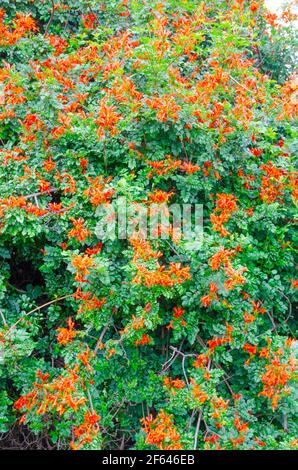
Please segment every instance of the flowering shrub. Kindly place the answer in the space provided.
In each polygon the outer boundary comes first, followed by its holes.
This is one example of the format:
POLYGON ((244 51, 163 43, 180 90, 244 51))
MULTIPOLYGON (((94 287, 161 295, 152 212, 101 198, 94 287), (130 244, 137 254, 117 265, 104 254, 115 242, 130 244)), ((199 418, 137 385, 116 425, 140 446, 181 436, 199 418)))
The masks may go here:
POLYGON ((35 437, 40 448, 75 449, 294 449, 297 445, 295 390, 297 347, 295 336, 298 277, 295 261, 298 186, 294 155, 297 148, 297 83, 293 75, 293 13, 287 7, 280 18, 266 10, 263 1, 237 0, 167 0, 163 2, 142 0, 2 1, 0 13, 0 144, 0 360, 0 429, 3 448, 11 446, 12 432, 35 437), (123 196, 132 205, 143 204, 149 211, 170 204, 203 204, 204 236, 199 248, 160 223, 155 237, 100 238, 96 235, 99 211, 123 196))

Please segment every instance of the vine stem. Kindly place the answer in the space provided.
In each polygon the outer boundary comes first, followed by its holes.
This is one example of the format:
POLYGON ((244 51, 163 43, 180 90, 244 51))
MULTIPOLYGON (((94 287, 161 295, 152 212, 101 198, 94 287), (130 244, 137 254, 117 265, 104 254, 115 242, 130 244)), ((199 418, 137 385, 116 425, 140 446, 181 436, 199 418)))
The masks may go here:
POLYGON ((46 26, 46 27, 45 31, 44 36, 47 36, 49 28, 53 20, 54 16, 55 9, 55 5, 54 0, 51 0, 52 6, 51 15, 49 20, 46 26))
POLYGON ((203 410, 202 408, 199 413, 197 422, 195 434, 194 441, 194 450, 196 450, 197 449, 198 437, 201 421, 202 419, 203 410))
POLYGON ((5 327, 9 326, 8 325, 6 321, 5 317, 1 309, 0 310, 0 314, 5 327))
POLYGON ((6 337, 11 331, 13 329, 24 319, 31 314, 47 306, 65 299, 73 296, 73 294, 68 294, 66 295, 48 302, 44 304, 39 306, 28 312, 17 320, 8 330, 5 334, 4 337, 6 337))

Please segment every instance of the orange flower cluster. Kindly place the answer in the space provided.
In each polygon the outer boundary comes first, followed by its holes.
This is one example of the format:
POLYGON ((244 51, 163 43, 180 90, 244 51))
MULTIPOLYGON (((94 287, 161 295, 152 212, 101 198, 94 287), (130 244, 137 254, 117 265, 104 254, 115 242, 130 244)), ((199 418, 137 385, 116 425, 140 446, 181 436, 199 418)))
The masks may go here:
MULTIPOLYGON (((132 334, 136 331, 138 331, 142 330, 145 326, 145 321, 147 316, 151 310, 151 304, 147 303, 140 314, 138 316, 132 315, 132 320, 126 325, 124 329, 120 331, 121 337, 123 338, 128 335, 132 334)), ((136 342, 139 343, 135 345, 146 344, 152 341, 149 337, 146 340, 146 336, 143 335, 141 339, 136 342), (149 339, 150 341, 147 340, 149 339)))
POLYGON ((106 90, 108 95, 116 97, 117 102, 121 102, 126 104, 131 103, 133 104, 133 110, 136 111, 141 105, 140 101, 142 98, 143 94, 138 91, 134 82, 128 77, 124 76, 120 78, 117 76, 113 83, 113 87, 106 90))
POLYGON ((297 113, 297 99, 298 81, 296 77, 292 78, 292 76, 282 87, 280 91, 281 95, 280 101, 282 105, 282 111, 278 117, 280 120, 289 118, 290 119, 296 119, 298 114, 297 113))
POLYGON ((222 267, 229 268, 231 267, 231 263, 230 258, 231 258, 236 255, 235 254, 235 250, 227 250, 222 246, 221 246, 218 252, 217 252, 211 257, 210 264, 212 270, 218 270, 222 267))
POLYGON ((155 251, 151 246, 150 242, 148 240, 144 240, 132 238, 129 241, 134 250, 134 255, 132 259, 133 263, 135 263, 139 260, 148 261, 152 259, 157 259, 161 257, 162 253, 159 251, 155 251))
POLYGON ((234 424, 236 429, 239 435, 235 438, 230 438, 234 448, 236 449, 238 445, 242 444, 245 440, 247 431, 248 431, 248 423, 245 423, 240 420, 238 412, 236 411, 235 415, 234 424))
POLYGON ((90 274, 90 268, 94 266, 94 262, 93 258, 89 255, 85 254, 81 255, 76 255, 76 256, 72 258, 72 266, 77 270, 77 274, 76 275, 75 280, 79 282, 84 282, 84 277, 85 277, 90 274))
POLYGON ((97 19, 96 15, 94 13, 91 13, 83 15, 82 19, 84 27, 87 29, 92 29, 95 27, 95 23, 97 19))
POLYGON ((262 170, 267 174, 262 177, 262 185, 260 193, 260 197, 264 202, 268 203, 272 203, 282 196, 284 187, 285 188, 286 173, 284 170, 276 168, 270 161, 265 165, 261 165, 262 170))
POLYGON ((233 212, 237 211, 236 196, 229 194, 221 193, 216 195, 217 197, 216 206, 213 213, 210 215, 210 219, 213 226, 213 230, 218 232, 224 237, 228 236, 229 232, 224 228, 223 224, 229 221, 233 212))
MULTIPOLYGON (((232 290, 239 285, 243 285, 247 280, 241 275, 248 270, 245 266, 238 269, 233 269, 230 258, 235 256, 236 252, 242 249, 238 247, 234 250, 225 250, 224 247, 220 247, 220 250, 211 257, 210 261, 210 265, 212 270, 219 270, 222 266, 227 277, 228 277, 223 286, 228 290, 232 290)), ((212 298, 212 292, 210 288, 210 292, 209 296, 205 296, 204 300, 205 306, 210 305, 212 298)))
POLYGON ((70 317, 67 322, 68 328, 63 328, 61 327, 57 329, 58 333, 57 340, 59 344, 64 345, 68 344, 68 343, 72 342, 73 338, 77 335, 77 331, 74 330, 74 323, 70 317))
POLYGON ((141 420, 142 426, 143 424, 142 430, 147 434, 146 439, 146 444, 155 446, 159 449, 164 450, 181 450, 182 448, 180 441, 180 436, 174 424, 172 419, 172 415, 167 415, 162 409, 154 420, 152 414, 141 420))
POLYGON ((159 285, 166 287, 171 287, 177 284, 183 283, 191 278, 189 270, 189 267, 181 267, 181 263, 170 263, 169 268, 167 269, 156 261, 154 262, 155 270, 149 269, 140 262, 155 260, 162 256, 162 252, 153 250, 149 241, 140 240, 131 238, 130 240, 135 252, 131 263, 136 267, 137 272, 132 281, 134 283, 143 285, 147 287, 151 287, 159 285))
POLYGON ((206 450, 210 450, 212 446, 213 445, 214 445, 216 450, 222 450, 222 448, 219 444, 218 442, 221 438, 221 436, 217 434, 213 433, 210 435, 207 434, 204 440, 205 444, 205 448, 206 450))
POLYGON ((244 352, 248 353, 250 355, 249 359, 245 362, 245 365, 248 365, 253 357, 256 355, 257 351, 257 346, 246 343, 243 347, 244 352))
POLYGON ((173 95, 165 95, 161 98, 157 97, 150 98, 145 99, 146 105, 153 110, 157 110, 157 119, 161 122, 165 122, 169 120, 177 121, 179 116, 178 117, 178 113, 181 109, 181 106, 178 105, 175 100, 173 95))
POLYGON ((35 215, 36 217, 40 217, 48 213, 48 210, 39 208, 38 206, 33 204, 29 202, 27 202, 27 199, 23 197, 19 197, 12 196, 8 197, 10 198, 0 199, 0 217, 4 216, 5 211, 9 209, 10 208, 17 208, 24 209, 26 213, 35 215))
POLYGON ((211 352, 215 352, 213 351, 218 347, 223 346, 221 345, 227 344, 232 342, 232 337, 233 327, 227 323, 226 324, 226 333, 224 336, 220 337, 216 336, 212 339, 207 342, 208 345, 211 352))
POLYGON ((59 37, 55 35, 48 35, 47 38, 49 42, 54 48, 55 50, 54 55, 57 56, 63 53, 64 53, 68 46, 68 42, 63 38, 59 37))
POLYGON ((62 374, 51 382, 47 382, 50 374, 44 374, 39 370, 37 374, 38 381, 34 382, 34 389, 25 395, 20 397, 14 404, 14 408, 19 411, 23 411, 24 413, 20 420, 20 423, 25 423, 28 412, 34 409, 37 415, 42 415, 52 413, 57 413, 61 416, 70 411, 77 413, 81 409, 85 410, 83 423, 74 427, 72 431, 77 441, 72 440, 70 447, 75 450, 80 449, 86 443, 90 443, 97 435, 99 431, 98 422, 100 418, 94 411, 90 412, 86 406, 87 399, 83 395, 82 389, 86 388, 84 381, 79 376, 81 364, 91 373, 92 369, 89 363, 90 351, 87 350, 77 356, 79 361, 72 369, 67 369, 65 374, 62 374))
POLYGON ((6 46, 13 45, 20 39, 25 36, 30 32, 34 32, 38 29, 36 25, 35 21, 30 14, 26 14, 18 12, 14 21, 12 22, 11 29, 7 28, 4 24, 3 21, 5 13, 3 9, 0 9, 0 46, 6 46))
POLYGON ((209 294, 206 295, 202 297, 201 298, 200 300, 203 307, 207 307, 210 306, 213 301, 218 301, 219 299, 217 292, 219 289, 216 284, 212 281, 211 281, 209 285, 209 294))
POLYGON ((100 301, 94 294, 91 298, 91 294, 92 293, 88 292, 83 293, 80 287, 79 287, 73 295, 76 300, 81 300, 82 302, 78 310, 78 315, 87 311, 91 311, 97 309, 99 310, 103 306, 106 301, 106 298, 102 298, 100 301))
POLYGON ((249 270, 245 267, 242 267, 236 270, 231 267, 225 269, 225 272, 228 277, 229 278, 225 281, 224 285, 227 290, 231 290, 235 288, 236 286, 245 284, 246 280, 242 275, 245 272, 249 270))
POLYGON ((116 112, 116 107, 111 105, 110 107, 107 103, 109 99, 103 98, 100 103, 100 105, 97 119, 95 121, 98 126, 97 134, 100 141, 105 135, 108 131, 112 137, 117 134, 118 130, 116 126, 119 121, 121 120, 122 116, 116 112))
POLYGON ((164 191, 160 190, 156 190, 152 193, 149 193, 148 196, 148 204, 167 204, 173 195, 174 193, 172 192, 168 193, 164 191))
POLYGON ((173 329, 176 327, 173 325, 177 324, 177 321, 178 319, 181 326, 185 326, 186 324, 185 320, 182 318, 180 318, 184 315, 184 311, 181 306, 177 306, 179 307, 174 307, 173 312, 173 319, 167 327, 167 329, 173 329))
POLYGON ((222 397, 218 397, 216 396, 212 398, 211 403, 211 407, 213 411, 211 415, 213 419, 219 420, 224 412, 227 410, 229 404, 229 400, 227 400, 225 401, 222 397))
POLYGON ((165 175, 174 171, 178 168, 179 168, 181 164, 181 160, 172 160, 171 155, 167 155, 165 160, 159 161, 153 161, 147 160, 146 163, 148 165, 152 168, 148 174, 148 178, 152 178, 154 174, 158 175, 159 176, 165 175))
MULTIPOLYGON (((259 396, 264 396, 271 400, 272 408, 273 412, 277 409, 279 400, 285 395, 290 393, 287 383, 295 377, 297 364, 293 355, 291 354, 289 358, 286 362, 282 362, 282 358, 285 353, 285 349, 282 348, 272 352, 269 341, 268 347, 264 348, 260 352, 260 357, 265 357, 269 359, 270 363, 265 365, 265 372, 261 376, 261 380, 263 384, 263 389, 259 394, 259 396)), ((285 343, 285 348, 289 349, 293 341, 289 338, 285 343)))
POLYGON ((149 287, 157 286, 170 287, 183 283, 191 278, 190 271, 190 267, 181 267, 181 263, 171 263, 168 269, 156 263, 156 270, 152 271, 143 266, 137 266, 138 271, 134 278, 132 282, 136 284, 140 284, 149 287))
MULTIPOLYGON (((60 416, 70 409, 76 412, 81 406, 85 405, 86 399, 78 389, 80 378, 78 374, 79 366, 77 365, 72 369, 66 370, 66 374, 60 376, 49 383, 47 381, 49 374, 38 373, 38 378, 42 381, 38 382, 34 382, 34 386, 33 390, 18 399, 14 405, 15 409, 29 412, 32 408, 36 407, 36 414, 45 414, 51 412, 57 412, 60 416)), ((26 418, 26 414, 21 418, 21 422, 24 422, 26 418)))
POLYGON ((111 177, 105 180, 101 177, 97 177, 93 180, 88 176, 88 180, 91 185, 88 189, 84 191, 84 194, 89 197, 90 201, 92 205, 97 206, 103 204, 109 203, 111 198, 114 194, 114 190, 105 186, 111 181, 111 177))
POLYGON ((146 334, 145 333, 143 334, 142 335, 141 339, 135 341, 135 345, 137 346, 144 345, 152 343, 152 341, 150 337, 146 334))
POLYGON ((209 397, 208 395, 202 388, 199 384, 197 384, 193 378, 190 379, 191 385, 191 392, 196 402, 200 405, 204 404, 208 399, 209 397))
POLYGON ((84 420, 82 424, 77 427, 73 427, 73 433, 77 441, 72 440, 69 447, 73 450, 78 450, 83 447, 85 443, 91 443, 97 435, 99 431, 99 427, 98 423, 101 417, 94 412, 91 413, 89 410, 84 414, 84 420))
POLYGON ((209 356, 209 352, 205 353, 205 354, 203 353, 198 355, 195 360, 193 364, 194 367, 197 368, 206 368, 207 364, 208 364, 209 356))
POLYGON ((175 395, 177 390, 179 390, 185 387, 186 385, 184 381, 179 379, 171 379, 169 376, 165 377, 163 383, 165 387, 169 389, 171 394, 175 395))
POLYGON ((70 220, 73 224, 74 226, 75 227, 68 232, 68 237, 72 237, 75 238, 81 242, 84 242, 91 233, 90 231, 85 228, 85 222, 83 218, 75 219, 72 217, 70 217, 70 220))
POLYGON ((166 175, 169 173, 173 172, 178 169, 188 174, 192 174, 200 170, 200 166, 194 165, 189 162, 178 160, 172 160, 171 155, 167 155, 165 160, 161 161, 151 161, 147 160, 146 163, 148 165, 153 169, 148 172, 148 178, 151 179, 155 173, 158 176, 166 175))

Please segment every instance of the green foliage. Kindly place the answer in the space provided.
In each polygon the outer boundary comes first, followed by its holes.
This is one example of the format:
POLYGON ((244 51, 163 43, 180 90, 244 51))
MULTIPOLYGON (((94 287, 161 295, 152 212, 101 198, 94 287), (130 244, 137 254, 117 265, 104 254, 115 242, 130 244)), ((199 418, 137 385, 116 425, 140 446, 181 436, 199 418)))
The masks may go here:
POLYGON ((36 434, 44 448, 122 449, 293 449, 297 444, 297 389, 295 372, 297 285, 297 159, 297 85, 292 75, 296 40, 291 14, 285 13, 281 22, 266 10, 262 1, 168 0, 164 2, 74 0, 33 2, 2 0, 0 19, 0 144, 0 428, 5 444, 17 423, 36 434), (173 237, 143 240, 106 237, 98 240, 98 225, 103 204, 116 205, 119 198, 151 208, 153 203, 203 204, 204 236, 191 241, 173 237))

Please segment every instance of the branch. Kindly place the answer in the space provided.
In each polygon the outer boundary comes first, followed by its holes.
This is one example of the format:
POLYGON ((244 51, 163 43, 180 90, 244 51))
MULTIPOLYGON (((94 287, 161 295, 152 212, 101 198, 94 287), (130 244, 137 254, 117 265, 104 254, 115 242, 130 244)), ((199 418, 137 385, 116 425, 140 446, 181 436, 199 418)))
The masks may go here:
POLYGON ((19 196, 22 197, 25 199, 32 198, 32 197, 35 198, 41 195, 53 193, 59 191, 59 188, 54 188, 46 191, 42 191, 38 192, 23 196, 19 196))
POLYGON ((232 76, 230 75, 231 80, 233 81, 248 92, 251 92, 251 90, 250 90, 242 84, 232 76))
POLYGON ((198 449, 197 448, 198 439, 198 435, 202 418, 203 410, 202 408, 199 413, 198 419, 197 422, 195 434, 194 441, 194 450, 198 449))
POLYGON ((55 7, 55 5, 54 0, 51 0, 52 5, 52 9, 50 18, 47 24, 45 31, 44 36, 47 36, 48 32, 49 29, 54 17, 55 7))
POLYGON ((47 306, 57 302, 73 296, 73 294, 69 294, 67 295, 66 295, 48 302, 42 305, 37 307, 30 311, 26 313, 15 322, 8 330, 5 334, 4 337, 6 337, 11 331, 13 329, 23 320, 28 316, 33 313, 47 306))
POLYGON ((6 321, 5 317, 1 309, 0 308, 0 313, 4 326, 7 327, 8 325, 6 321))

